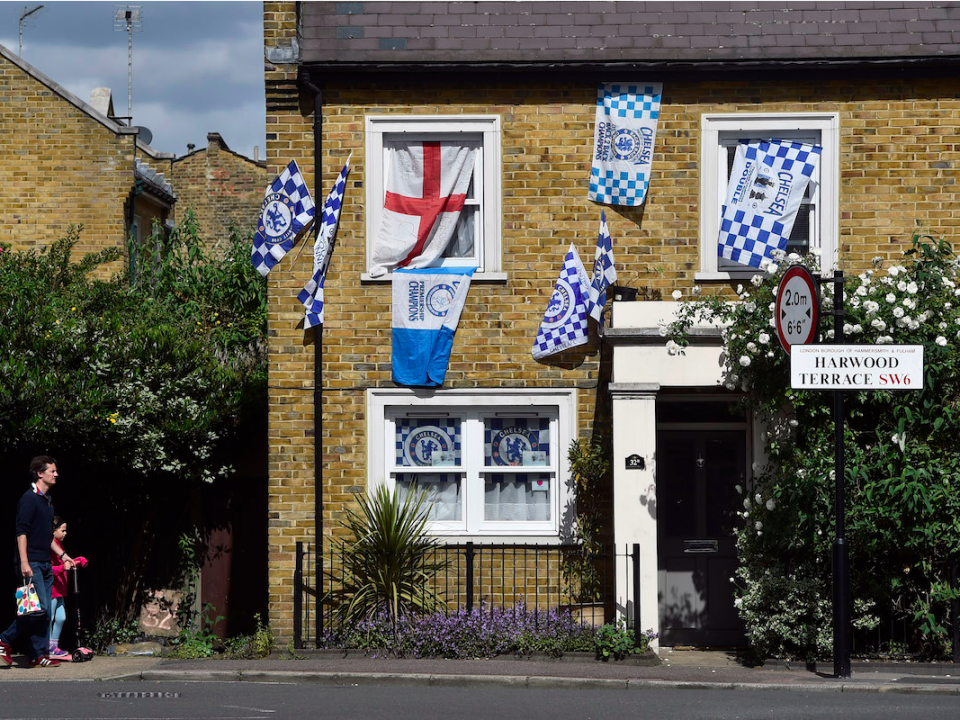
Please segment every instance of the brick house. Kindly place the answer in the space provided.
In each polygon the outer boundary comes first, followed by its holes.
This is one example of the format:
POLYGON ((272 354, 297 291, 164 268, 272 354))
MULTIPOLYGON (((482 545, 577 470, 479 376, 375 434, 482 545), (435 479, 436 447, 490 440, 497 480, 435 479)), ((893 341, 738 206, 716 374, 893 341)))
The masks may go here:
POLYGON ((236 228, 244 234, 250 234, 255 230, 256 212, 263 200, 263 192, 268 183, 266 162, 255 159, 251 159, 231 150, 219 133, 207 133, 207 148, 194 149, 174 160, 171 165, 171 182, 176 189, 181 209, 192 208, 196 215, 202 237, 212 248, 225 239, 231 228, 236 228))
POLYGON ((304 312, 295 297, 310 274, 310 254, 284 260, 269 276, 270 363, 269 432, 269 560, 271 625, 285 638, 293 630, 294 543, 339 533, 338 520, 353 495, 383 483, 402 488, 409 468, 390 449, 423 419, 456 423, 464 432, 463 464, 445 483, 457 513, 431 528, 446 541, 558 543, 573 501, 565 450, 573 439, 612 434, 612 467, 607 533, 618 546, 640 543, 640 595, 632 596, 629 572, 617 577, 617 605, 625 613, 638 601, 642 626, 661 631, 663 644, 731 645, 743 639, 727 581, 735 561, 729 530, 733 484, 749 480, 751 461, 761 456, 760 428, 725 411, 734 396, 720 387, 720 336, 709 333, 682 358, 668 358, 657 323, 672 316, 673 303, 615 301, 605 337, 538 363, 529 352, 569 243, 590 262, 602 207, 606 208, 621 285, 643 290, 647 299, 702 287, 734 288, 754 271, 717 258, 718 221, 733 147, 743 139, 798 139, 824 148, 816 186, 806 195, 791 243, 798 249, 818 248, 826 266, 860 273, 875 256, 898 257, 918 225, 950 237, 958 226, 960 143, 960 3, 436 2, 265 2, 264 8, 269 176, 296 158, 321 203, 348 153, 354 156, 327 286, 322 350, 298 323, 304 312), (383 203, 384 139, 468 136, 480 144, 482 161, 475 175, 474 259, 479 266, 457 332, 446 383, 438 390, 398 388, 391 383, 391 295, 389 282, 370 276, 370 249, 383 203), (641 207, 599 206, 587 199, 598 83, 614 79, 664 83, 650 190, 641 207), (484 435, 500 418, 548 432, 552 457, 536 474, 548 485, 545 516, 496 521, 489 506, 499 480, 484 459, 484 435), (631 454, 643 458, 642 468, 624 466, 631 454))
POLYGON ((0 147, 5 162, 0 163, 0 215, 6 229, 4 240, 17 249, 45 246, 64 235, 71 224, 85 226, 76 250, 79 254, 114 246, 126 252, 128 231, 137 234, 140 228, 149 228, 154 217, 164 224, 170 215, 176 197, 163 175, 175 155, 159 152, 138 139, 138 131, 114 119, 108 91, 97 89, 88 104, 0 45, 0 97, 5 111, 0 116, 0 147))

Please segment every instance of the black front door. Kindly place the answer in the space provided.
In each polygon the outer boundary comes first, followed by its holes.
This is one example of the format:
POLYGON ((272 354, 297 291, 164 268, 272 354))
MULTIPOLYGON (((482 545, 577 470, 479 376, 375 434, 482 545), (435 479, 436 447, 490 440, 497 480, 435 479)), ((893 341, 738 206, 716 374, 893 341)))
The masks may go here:
POLYGON ((735 486, 745 487, 746 439, 744 430, 698 431, 660 430, 658 434, 657 467, 657 510, 658 528, 660 643, 665 646, 689 645, 707 647, 726 647, 745 644, 743 625, 734 606, 732 579, 737 565, 733 532, 736 525, 736 512, 742 499, 735 486))

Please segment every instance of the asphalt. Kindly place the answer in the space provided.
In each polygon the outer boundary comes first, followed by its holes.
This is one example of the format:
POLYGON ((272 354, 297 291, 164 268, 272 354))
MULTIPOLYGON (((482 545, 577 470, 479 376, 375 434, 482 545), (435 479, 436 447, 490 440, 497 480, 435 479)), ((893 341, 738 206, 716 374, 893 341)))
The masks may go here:
POLYGON ((599 662, 584 656, 559 660, 544 658, 502 658, 486 660, 408 659, 347 654, 331 651, 299 651, 296 656, 274 655, 262 660, 184 660, 125 655, 95 658, 86 663, 65 663, 57 668, 28 668, 21 657, 9 668, 0 668, 0 682, 75 681, 230 681, 346 685, 379 684, 583 688, 616 690, 652 688, 806 691, 811 692, 859 692, 960 695, 960 665, 907 663, 854 663, 851 678, 832 678, 830 667, 809 668, 785 663, 770 663, 758 668, 745 666, 731 653, 661 648, 660 659, 618 662, 599 662))

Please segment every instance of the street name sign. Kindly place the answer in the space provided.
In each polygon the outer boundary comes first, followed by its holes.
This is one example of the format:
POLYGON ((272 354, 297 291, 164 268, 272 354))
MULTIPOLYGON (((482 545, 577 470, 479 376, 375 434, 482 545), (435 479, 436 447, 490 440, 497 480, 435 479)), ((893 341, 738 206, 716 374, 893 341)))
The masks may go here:
POLYGON ((806 345, 794 347, 791 356, 791 388, 796 389, 821 390, 923 390, 923 345, 806 345))
POLYGON ((776 330, 781 346, 790 355, 792 345, 806 345, 812 343, 817 329, 819 306, 817 299, 816 282, 808 269, 798 265, 787 270, 778 287, 775 309, 776 330))

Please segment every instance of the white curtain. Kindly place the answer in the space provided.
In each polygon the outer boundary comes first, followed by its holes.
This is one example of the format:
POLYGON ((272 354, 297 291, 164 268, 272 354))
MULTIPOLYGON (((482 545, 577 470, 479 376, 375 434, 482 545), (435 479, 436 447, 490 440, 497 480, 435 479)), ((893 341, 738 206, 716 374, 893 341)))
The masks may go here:
POLYGON ((549 480, 535 481, 518 480, 505 475, 502 479, 487 480, 485 486, 485 519, 489 521, 550 521, 549 488, 549 480))
POLYGON ((397 480, 397 487, 400 498, 403 502, 410 491, 426 493, 425 504, 428 508, 428 520, 433 521, 457 521, 461 520, 460 484, 458 479, 443 480, 420 476, 400 476, 397 480))

